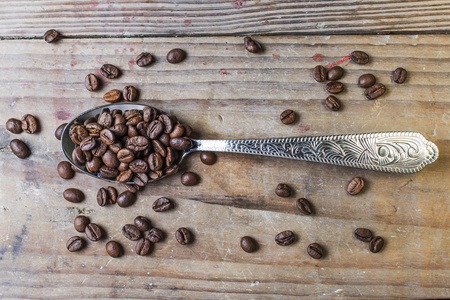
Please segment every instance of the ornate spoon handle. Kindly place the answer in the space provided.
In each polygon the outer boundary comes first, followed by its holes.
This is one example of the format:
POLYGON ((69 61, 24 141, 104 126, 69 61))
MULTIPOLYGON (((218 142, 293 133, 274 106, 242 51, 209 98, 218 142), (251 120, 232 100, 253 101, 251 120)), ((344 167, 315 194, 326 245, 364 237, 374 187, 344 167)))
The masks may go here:
POLYGON ((345 135, 317 136, 313 137, 278 138, 237 140, 194 140, 194 148, 190 151, 210 151, 243 153, 279 157, 353 167, 387 172, 406 173, 414 173, 422 170, 425 166, 434 162, 438 156, 438 149, 435 144, 425 139, 421 134, 414 132, 385 132, 381 133, 368 133, 345 135))

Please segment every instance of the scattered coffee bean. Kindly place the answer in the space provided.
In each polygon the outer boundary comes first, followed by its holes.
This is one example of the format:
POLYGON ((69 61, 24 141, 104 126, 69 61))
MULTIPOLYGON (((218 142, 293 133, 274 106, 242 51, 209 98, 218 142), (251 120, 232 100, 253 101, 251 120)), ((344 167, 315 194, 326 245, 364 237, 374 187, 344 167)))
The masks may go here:
POLYGON ((137 243, 135 247, 135 251, 138 255, 143 256, 144 256, 148 255, 151 249, 151 242, 146 238, 141 238, 137 243))
POLYGON ((359 193, 360 193, 364 186, 364 180, 360 177, 356 177, 352 179, 348 185, 347 190, 348 194, 353 195, 351 196, 356 195, 359 193))
POLYGON ((181 183, 186 186, 192 186, 197 185, 200 181, 200 179, 198 175, 192 172, 186 172, 182 174, 181 179, 181 183))
POLYGON ((101 188, 98 190, 97 197, 97 203, 102 207, 108 204, 109 202, 109 196, 107 190, 105 188, 101 188))
POLYGON ((111 257, 116 258, 122 256, 124 252, 121 244, 115 241, 109 241, 105 246, 106 251, 111 257))
POLYGON ((340 82, 336 81, 331 81, 326 84, 326 91, 332 94, 337 94, 341 93, 344 89, 344 84, 340 82))
POLYGON ((157 243, 164 239, 164 232, 157 228, 151 228, 147 236, 150 242, 155 243, 157 243))
POLYGON ((107 192, 109 197, 109 204, 115 204, 117 202, 118 194, 117 190, 113 187, 112 186, 108 186, 107 188, 107 192))
POLYGON ((313 78, 318 82, 324 82, 327 78, 327 69, 321 65, 318 65, 313 69, 312 74, 313 78))
POLYGON ((201 162, 207 165, 212 165, 217 161, 217 157, 215 153, 213 152, 206 151, 202 151, 200 154, 200 158, 201 162))
POLYGON ((363 241, 364 242, 370 242, 370 241, 372 238, 372 233, 369 229, 363 228, 357 228, 354 232, 354 236, 359 240, 363 241))
POLYGON ((79 232, 85 232, 85 229, 86 227, 90 222, 89 218, 85 216, 79 215, 74 220, 74 228, 79 232))
POLYGON ((326 98, 325 102, 326 106, 331 110, 334 111, 338 111, 341 107, 341 105, 339 101, 335 96, 331 95, 330 95, 326 98))
POLYGON ((81 237, 77 236, 72 236, 68 241, 66 245, 67 249, 71 252, 79 251, 80 250, 84 247, 85 243, 83 239, 81 237))
POLYGON ((176 64, 182 62, 186 57, 186 53, 184 50, 180 49, 176 48, 178 49, 173 49, 169 51, 166 57, 167 61, 172 64, 176 64))
POLYGON ((11 118, 7 120, 6 125, 6 129, 12 133, 17 134, 21 133, 22 131, 22 123, 20 120, 13 118, 11 118))
POLYGON ((296 114, 294 111, 290 110, 284 110, 280 115, 280 119, 282 123, 286 125, 294 123, 296 119, 296 114))
POLYGON ((372 74, 364 74, 359 77, 358 83, 361 88, 367 88, 372 86, 376 83, 376 79, 374 75, 372 74))
POLYGON ((303 198, 299 198, 296 202, 296 206, 299 211, 303 214, 306 215, 311 215, 313 212, 312 206, 310 202, 307 199, 303 198))
POLYGON ((136 195, 133 193, 129 191, 125 191, 120 194, 117 199, 117 204, 121 207, 128 207, 132 205, 136 200, 136 195))
POLYGON ((43 39, 48 43, 52 43, 55 42, 60 38, 60 34, 55 30, 53 29, 51 29, 47 31, 44 33, 43 39))
POLYGON ((308 245, 307 252, 311 257, 315 259, 319 259, 323 257, 324 252, 322 247, 320 245, 316 243, 311 243, 313 244, 308 245))
POLYGON ((113 89, 104 94, 103 99, 105 101, 110 103, 114 103, 120 100, 122 95, 122 93, 117 89, 113 89))
POLYGON ((362 51, 353 51, 350 56, 352 61, 357 64, 363 65, 368 63, 369 61, 369 55, 366 53, 362 51))
POLYGON ((245 236, 241 238, 240 243, 242 249, 246 252, 250 253, 256 251, 258 248, 258 243, 253 238, 248 236, 245 236))
POLYGON ((118 68, 113 65, 109 64, 104 64, 100 69, 100 71, 101 75, 107 78, 112 79, 116 78, 119 76, 120 72, 118 68))
POLYGON ((140 67, 144 67, 149 65, 153 62, 153 58, 150 53, 146 52, 143 52, 137 56, 136 60, 136 64, 140 67))
POLYGON ((24 159, 30 156, 31 155, 31 151, 27 145, 22 141, 17 139, 13 139, 12 141, 11 139, 10 146, 12 151, 18 158, 23 159, 24 159))
POLYGON ((163 197, 158 199, 153 203, 152 207, 155 212, 163 212, 168 210, 172 208, 172 203, 170 199, 163 197))
POLYGON ((85 197, 83 192, 80 190, 73 188, 68 188, 70 189, 66 189, 63 193, 63 196, 67 201, 75 203, 78 203, 84 200, 85 197))
POLYGON ((193 241, 193 237, 191 233, 188 229, 181 227, 183 228, 179 228, 175 233, 176 240, 182 245, 185 245, 190 243, 193 241))
POLYGON ((275 192, 275 194, 279 196, 280 197, 289 197, 291 194, 291 189, 287 184, 281 183, 276 187, 275 192))
POLYGON ((136 100, 138 95, 136 94, 138 93, 136 88, 133 86, 126 86, 123 90, 122 96, 123 94, 123 99, 126 101, 134 101, 136 100))
POLYGON ((373 100, 381 96, 385 93, 386 89, 386 88, 383 84, 379 83, 377 83, 372 86, 366 89, 364 92, 365 95, 368 100, 373 100))
POLYGON ((94 74, 88 74, 85 78, 85 86, 87 90, 92 92, 93 91, 97 90, 99 86, 99 82, 97 78, 94 74))
POLYGON ((68 123, 64 123, 60 125, 59 125, 55 131, 55 137, 59 140, 61 140, 62 135, 65 128, 67 124, 68 123))
POLYGON ((73 178, 75 174, 71 164, 70 163, 66 161, 61 161, 57 166, 57 170, 60 177, 64 179, 69 179, 73 178))
POLYGON ((287 246, 292 244, 295 240, 295 236, 293 232, 291 231, 283 231, 276 235, 275 240, 276 243, 281 246, 287 246))
POLYGON ((375 253, 380 252, 384 245, 384 240, 382 237, 378 236, 377 236, 373 238, 372 238, 369 244, 369 251, 373 253, 375 253))
POLYGON ((32 134, 38 131, 38 122, 36 118, 30 114, 27 114, 22 117, 22 130, 27 133, 32 134))
POLYGON ((126 224, 122 229, 122 233, 126 238, 130 240, 135 241, 139 240, 141 236, 141 233, 137 227, 131 224, 126 224))
POLYGON ((336 81, 343 77, 344 71, 344 70, 342 67, 338 66, 335 66, 328 70, 327 75, 327 79, 331 81, 336 81))
POLYGON ((100 240, 103 236, 103 234, 102 229, 98 225, 94 223, 91 223, 86 226, 85 231, 87 238, 92 241, 96 241, 100 240))
POLYGON ((192 141, 190 138, 184 137, 180 137, 178 138, 174 138, 170 139, 170 146, 176 150, 185 151, 186 151, 192 148, 193 146, 192 141))
POLYGON ((400 84, 404 83, 406 81, 407 77, 407 71, 404 69, 400 67, 393 71, 392 75, 392 79, 395 83, 400 84))
POLYGON ((136 227, 138 230, 143 231, 147 231, 151 229, 151 225, 150 220, 149 221, 146 217, 140 216, 139 216, 134 219, 134 223, 136 227))
POLYGON ((261 51, 262 49, 262 47, 260 43, 256 41, 249 37, 245 37, 244 40, 244 46, 246 50, 252 53, 257 53, 261 51))

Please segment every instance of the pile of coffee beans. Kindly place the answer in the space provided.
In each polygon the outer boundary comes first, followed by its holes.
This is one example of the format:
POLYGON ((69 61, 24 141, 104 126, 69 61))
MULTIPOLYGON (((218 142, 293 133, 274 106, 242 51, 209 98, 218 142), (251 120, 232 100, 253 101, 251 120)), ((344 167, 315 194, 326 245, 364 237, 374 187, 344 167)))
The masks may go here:
POLYGON ((368 243, 368 248, 370 252, 375 253, 380 252, 382 249, 384 245, 384 240, 382 237, 378 236, 373 236, 373 234, 371 230, 364 228, 357 228, 354 232, 354 237, 361 241, 368 243))
MULTIPOLYGON (((79 215, 74 220, 74 227, 76 231, 80 232, 84 232, 87 238, 91 241, 95 242, 101 240, 104 236, 104 232, 102 228, 98 225, 90 222, 89 218, 85 216, 79 215)), ((72 236, 66 244, 67 249, 71 252, 78 251, 82 249, 86 246, 86 242, 82 237, 78 236, 72 236)))
MULTIPOLYGON (((13 118, 8 119, 6 122, 6 129, 14 134, 19 134, 23 132, 30 134, 33 134, 39 131, 39 123, 37 118, 30 114, 25 114, 20 120, 13 118)), ((23 141, 16 139, 10 140, 10 146, 12 151, 18 158, 23 159, 27 158, 31 155, 31 151, 27 144, 23 141)))

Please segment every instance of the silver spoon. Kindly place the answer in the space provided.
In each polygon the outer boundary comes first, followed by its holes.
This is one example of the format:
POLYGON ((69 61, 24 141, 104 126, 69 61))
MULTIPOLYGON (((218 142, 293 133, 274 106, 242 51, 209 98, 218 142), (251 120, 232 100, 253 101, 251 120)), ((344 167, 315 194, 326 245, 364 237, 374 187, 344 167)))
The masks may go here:
MULTIPOLYGON (((193 146, 189 151, 183 151, 179 164, 190 152, 200 151, 229 152, 270 156, 325 163, 386 172, 403 173, 414 173, 422 170, 425 166, 434 162, 438 157, 438 149, 435 144, 427 140, 418 132, 381 132, 379 133, 366 133, 339 135, 284 138, 229 140, 206 140, 192 139, 193 146)), ((98 114, 105 108, 112 110, 118 109, 123 111, 133 109, 143 110, 148 105, 123 103, 97 107, 87 111, 74 118, 65 128, 61 140, 61 144, 64 155, 76 168, 90 176, 113 182, 117 181, 99 177, 74 163, 71 155, 75 146, 69 136, 69 129, 75 122, 83 124, 85 120, 98 114)), ((166 113, 160 110, 160 113, 166 113)))

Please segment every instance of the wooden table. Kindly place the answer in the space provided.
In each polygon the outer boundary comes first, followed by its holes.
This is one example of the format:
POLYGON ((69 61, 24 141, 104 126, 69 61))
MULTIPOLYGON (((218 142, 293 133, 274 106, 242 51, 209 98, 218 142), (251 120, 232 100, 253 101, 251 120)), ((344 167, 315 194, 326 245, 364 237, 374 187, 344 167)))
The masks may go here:
POLYGON ((196 2, 82 1, 3 1, 0 10, 0 127, 0 298, 164 298, 225 299, 321 297, 450 298, 449 226, 450 112, 450 39, 446 34, 450 29, 450 6, 447 1, 379 2, 327 1, 222 1, 196 2), (218 154, 218 162, 212 166, 202 165, 197 154, 189 156, 181 168, 199 173, 202 183, 193 187, 181 186, 179 174, 146 187, 132 207, 124 209, 117 206, 101 207, 96 204, 96 191, 107 183, 78 174, 71 180, 60 179, 55 166, 64 158, 53 130, 60 124, 93 107, 104 104, 101 96, 111 88, 122 88, 129 83, 140 90, 140 103, 153 105, 178 116, 180 120, 191 125, 199 138, 260 138, 389 131, 417 131, 436 144, 440 151, 438 161, 416 174, 391 174, 290 160, 234 154, 218 154), (134 254, 134 244, 121 235, 121 227, 139 215, 146 216, 169 236, 146 258, 134 254), (344 66, 346 91, 338 96, 344 105, 340 112, 331 112, 322 104, 326 94, 322 85, 311 78, 311 70, 316 64, 344 66), (80 253, 69 253, 65 246, 68 238, 78 234, 73 227, 73 219, 80 213, 105 228, 107 239, 91 243, 80 253), (104 62, 119 66, 123 74, 118 80, 106 80, 101 91, 90 93, 83 86, 84 77, 90 72, 97 73, 104 62), (366 101, 356 83, 359 76, 370 71, 387 87, 387 94, 375 101, 366 101), (42 130, 37 134, 12 134, 5 129, 6 119, 18 118, 29 112, 39 118, 42 130), (353 229, 364 226, 385 239, 386 245, 379 254, 369 253, 367 245, 352 236, 353 229), (24 140, 32 149, 32 156, 22 161, 13 155, 8 143, 15 137, 24 140), (363 176, 367 184, 363 193, 353 197, 346 194, 345 187, 353 176, 363 176), (176 204, 175 210, 157 214, 150 208, 153 201, 162 196, 170 197, 176 204), (182 226, 192 229, 196 242, 187 246, 178 245, 173 232, 182 226), (371 55, 371 63, 361 66, 341 59, 357 48, 371 55), (86 195, 86 200, 78 205, 65 201, 61 193, 68 187, 80 188, 86 195), (243 35, 251 34, 265 46, 262 54, 252 54, 243 49, 243 35), (184 48, 189 56, 182 64, 172 65, 165 62, 165 55, 172 48, 184 48), (275 235, 284 230, 294 230, 298 240, 291 246, 281 247, 274 243, 275 235), (117 260, 105 253, 105 243, 113 238, 125 247, 125 255, 117 260), (244 235, 253 236, 260 244, 260 250, 249 255, 240 249, 239 240, 244 235), (305 197, 313 203, 316 214, 302 217, 295 208, 295 199, 305 197), (324 245, 327 255, 316 261, 307 255, 306 246, 314 241, 324 245), (135 63, 136 55, 147 50, 156 57, 156 62, 149 68, 139 68, 135 63), (299 121, 289 127, 280 123, 279 114, 287 108, 299 113, 299 121), (54 44, 46 44, 40 37, 50 27, 58 30, 66 37, 54 44), (392 84, 390 73, 399 66, 408 70, 409 80, 401 85, 392 84), (273 189, 281 182, 289 184, 296 192, 291 198, 276 197, 273 189))

